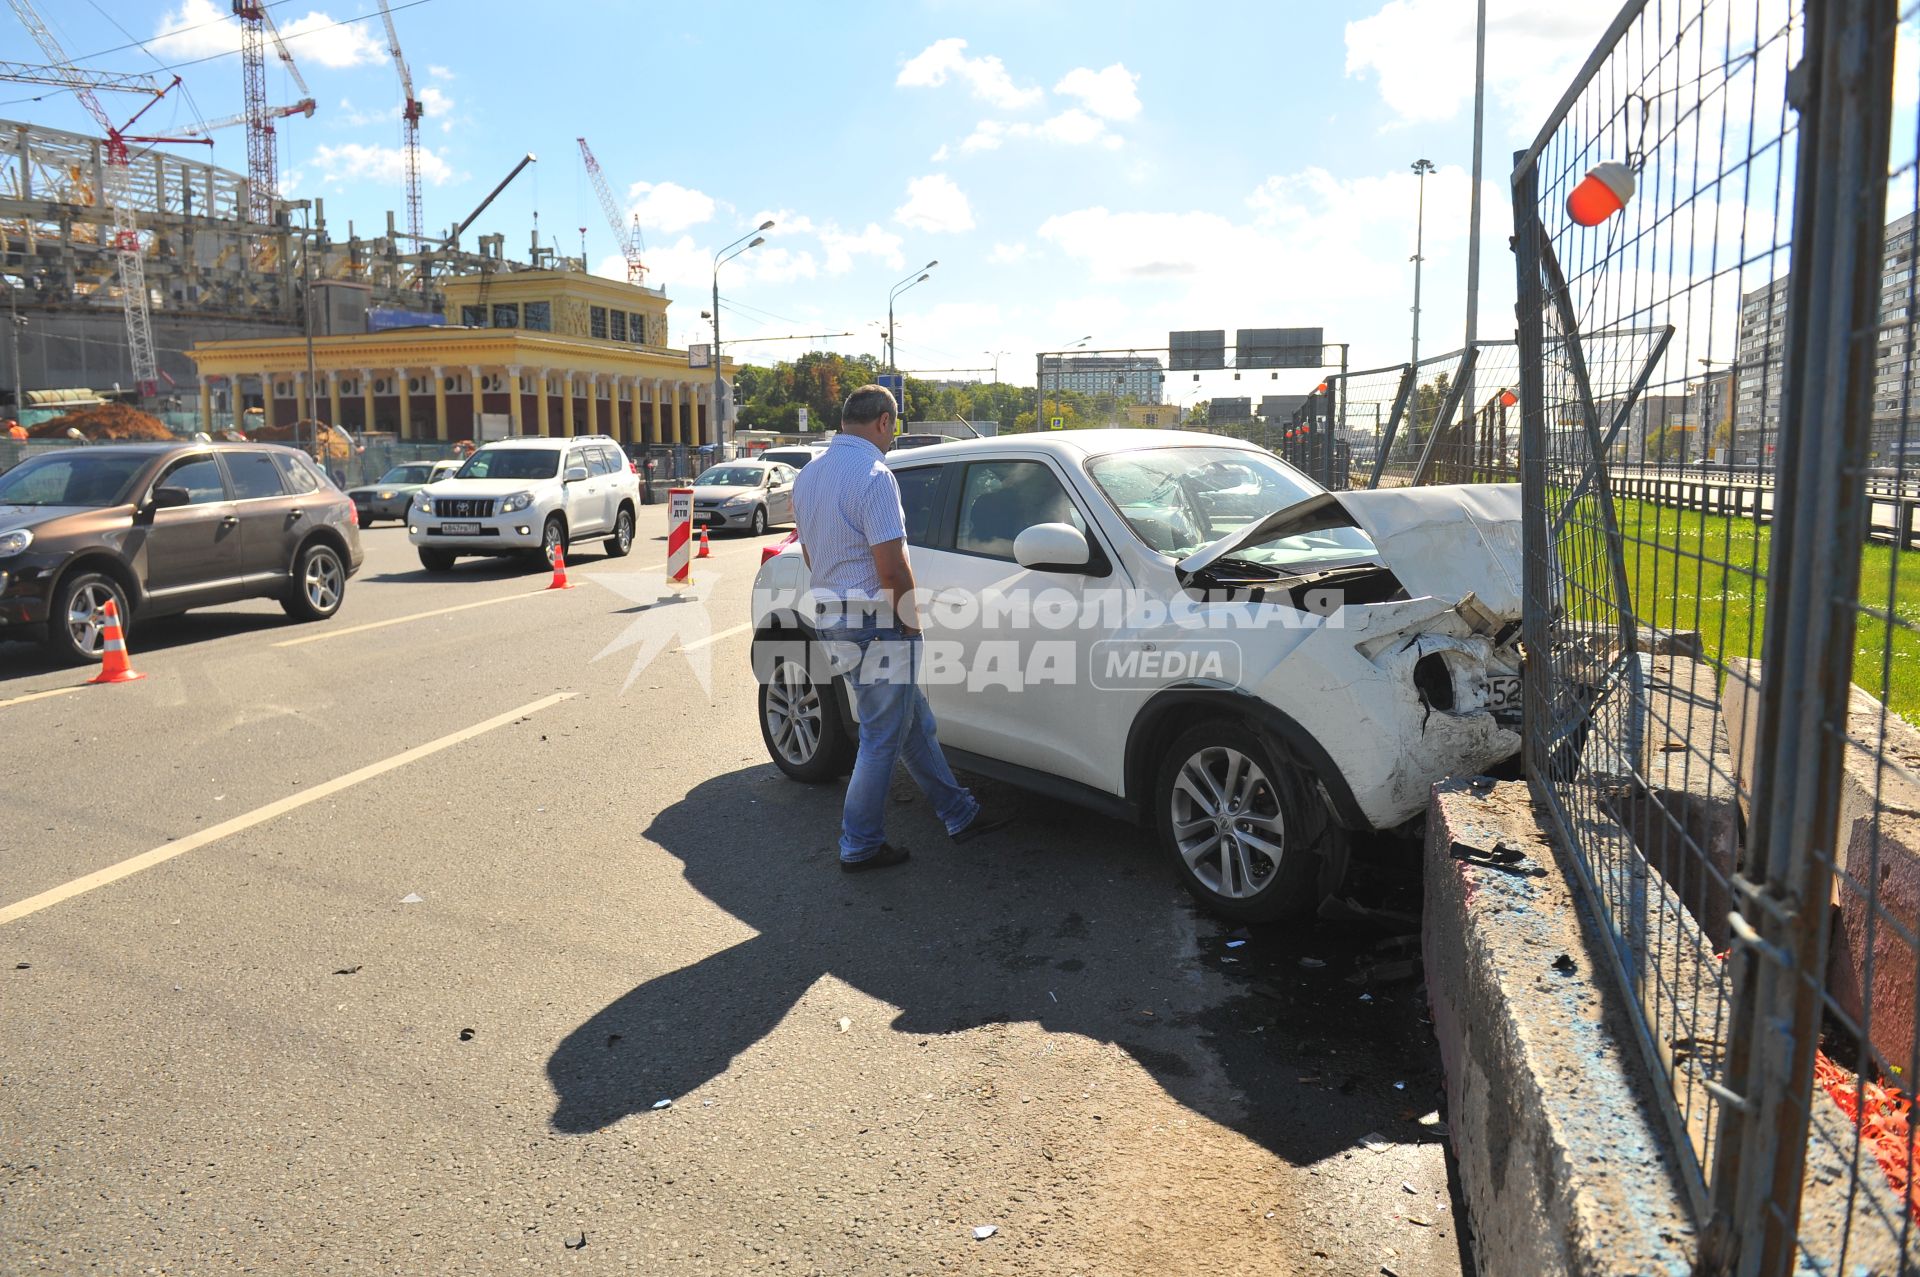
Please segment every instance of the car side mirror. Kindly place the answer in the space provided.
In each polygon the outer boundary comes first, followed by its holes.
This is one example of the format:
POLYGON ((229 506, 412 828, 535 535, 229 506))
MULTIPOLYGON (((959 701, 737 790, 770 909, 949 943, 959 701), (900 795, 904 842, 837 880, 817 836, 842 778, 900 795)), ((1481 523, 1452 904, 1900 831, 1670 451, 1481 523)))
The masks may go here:
POLYGON ((1085 535, 1071 525, 1062 523, 1044 523, 1025 528, 1015 539, 1013 548, 1016 562, 1024 568, 1043 571, 1083 571, 1091 562, 1091 550, 1085 535))
POLYGON ((191 504, 191 493, 187 489, 175 486, 160 486, 152 491, 151 508, 158 509, 183 507, 191 504))
POLYGON ((571 483, 583 481, 588 478, 588 470, 582 466, 571 466, 565 471, 564 482, 571 483))

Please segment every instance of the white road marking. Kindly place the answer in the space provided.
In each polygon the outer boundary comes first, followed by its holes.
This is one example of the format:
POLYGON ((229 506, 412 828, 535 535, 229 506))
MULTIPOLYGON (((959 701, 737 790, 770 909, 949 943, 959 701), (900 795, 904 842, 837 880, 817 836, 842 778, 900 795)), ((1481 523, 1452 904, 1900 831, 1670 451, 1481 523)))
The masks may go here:
POLYGON ((27 694, 5 700, 0 700, 0 709, 16 705, 54 697, 78 691, 90 684, 82 684, 27 694))
POLYGON ((683 645, 676 651, 682 653, 702 649, 753 628, 752 622, 740 624, 683 645))
POLYGON ((132 875, 449 748, 571 698, 574 692, 556 693, 400 753, 181 838, 0 909, 1 926, 132 875))
POLYGON ((272 644, 274 648, 284 648, 333 639, 391 626, 534 596, 548 591, 544 588, 495 598, 486 599, 339 629, 331 629, 272 644))

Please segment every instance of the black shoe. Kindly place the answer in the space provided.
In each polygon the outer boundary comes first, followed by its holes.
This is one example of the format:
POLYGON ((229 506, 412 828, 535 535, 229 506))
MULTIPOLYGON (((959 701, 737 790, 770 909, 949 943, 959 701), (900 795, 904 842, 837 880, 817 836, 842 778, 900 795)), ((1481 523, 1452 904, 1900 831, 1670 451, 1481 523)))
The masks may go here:
POLYGON ((1014 817, 1006 814, 990 812, 987 808, 981 807, 971 821, 959 831, 949 836, 955 844, 961 844, 1007 827, 1013 823, 1014 817))
POLYGON ((909 858, 909 850, 883 842, 878 851, 867 857, 856 861, 840 860, 840 868, 847 873, 857 873, 889 867, 906 862, 909 858))

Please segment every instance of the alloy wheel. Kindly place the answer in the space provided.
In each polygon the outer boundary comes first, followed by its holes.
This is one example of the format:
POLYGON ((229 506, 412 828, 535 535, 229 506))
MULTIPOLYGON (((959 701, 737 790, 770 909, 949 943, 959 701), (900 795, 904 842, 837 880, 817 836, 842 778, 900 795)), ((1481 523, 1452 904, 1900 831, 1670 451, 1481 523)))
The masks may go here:
POLYGON ((76 649, 92 655, 99 655, 104 647, 105 605, 111 599, 125 622, 125 607, 115 592, 103 582, 94 581, 82 586, 73 593, 68 609, 67 624, 76 649))
POLYGON ((811 761, 819 746, 823 721, 823 707, 819 689, 808 676, 804 667, 794 660, 786 659, 776 664, 768 684, 765 708, 769 741, 788 763, 801 767, 811 761))
POLYGON ((309 555, 303 585, 308 602, 316 611, 327 612, 336 607, 341 596, 344 579, 340 563, 330 552, 319 551, 309 555))
POLYGON ((1191 755, 1181 767, 1170 794, 1172 833, 1180 854, 1198 880, 1211 891, 1225 898, 1242 899, 1253 896, 1273 882, 1286 847, 1286 823, 1272 783, 1255 759, 1227 746, 1209 746, 1191 755))

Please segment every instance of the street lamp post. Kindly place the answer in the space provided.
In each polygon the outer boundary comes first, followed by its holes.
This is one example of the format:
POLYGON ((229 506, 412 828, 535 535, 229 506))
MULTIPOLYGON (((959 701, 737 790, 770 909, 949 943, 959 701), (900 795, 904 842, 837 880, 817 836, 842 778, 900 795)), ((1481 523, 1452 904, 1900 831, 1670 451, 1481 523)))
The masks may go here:
POLYGON ((1427 174, 1435 171, 1435 165, 1429 160, 1423 158, 1415 161, 1411 167, 1418 179, 1418 193, 1416 233, 1416 251, 1412 259, 1415 266, 1414 295, 1412 310, 1412 332, 1411 363, 1418 365, 1419 333, 1421 309, 1421 290, 1423 255, 1424 205, 1424 181, 1427 174))
POLYGON ((723 423, 720 413, 721 386, 720 331, 720 309, 718 287, 719 268, 727 261, 765 242, 764 236, 758 233, 772 228, 776 222, 769 218, 751 233, 751 241, 738 248, 749 236, 743 236, 722 248, 715 255, 712 279, 712 311, 713 347, 711 352, 712 384, 710 415, 714 430, 714 441, 722 456, 726 440, 722 437, 723 423))
POLYGON ((889 299, 886 337, 888 373, 898 373, 895 361, 894 302, 897 296, 928 279, 930 271, 939 264, 936 258, 928 263, 912 276, 899 282, 890 290, 889 299))

